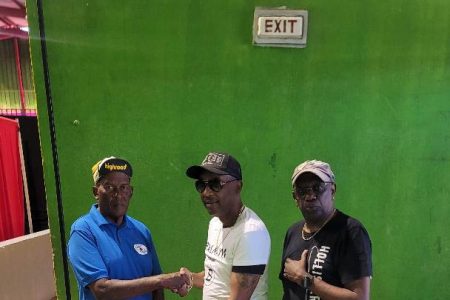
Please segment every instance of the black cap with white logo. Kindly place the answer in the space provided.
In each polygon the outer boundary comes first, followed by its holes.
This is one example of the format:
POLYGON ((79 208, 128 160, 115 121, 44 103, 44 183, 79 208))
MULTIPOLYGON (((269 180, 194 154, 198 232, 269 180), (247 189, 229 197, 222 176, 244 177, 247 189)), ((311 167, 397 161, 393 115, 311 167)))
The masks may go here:
POLYGON ((200 176, 205 170, 215 174, 224 175, 230 175, 237 179, 242 180, 242 175, 241 168, 239 162, 235 158, 230 155, 226 153, 218 152, 209 152, 203 161, 200 165, 194 165, 190 167, 185 171, 187 176, 198 180, 200 176))

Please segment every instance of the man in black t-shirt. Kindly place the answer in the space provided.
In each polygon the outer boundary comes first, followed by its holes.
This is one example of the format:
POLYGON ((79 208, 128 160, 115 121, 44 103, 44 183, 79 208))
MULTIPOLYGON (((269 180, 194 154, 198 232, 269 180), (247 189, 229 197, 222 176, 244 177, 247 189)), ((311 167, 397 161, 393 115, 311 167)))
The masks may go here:
POLYGON ((329 164, 320 161, 312 160, 303 163, 296 167, 292 176, 293 196, 304 218, 305 219, 292 225, 287 231, 284 242, 281 270, 279 277, 283 284, 283 300, 311 300, 328 299, 332 300, 349 299, 368 300, 370 296, 370 281, 372 274, 371 249, 371 242, 367 231, 359 221, 337 210, 334 204, 334 197, 336 190, 335 178, 329 164))

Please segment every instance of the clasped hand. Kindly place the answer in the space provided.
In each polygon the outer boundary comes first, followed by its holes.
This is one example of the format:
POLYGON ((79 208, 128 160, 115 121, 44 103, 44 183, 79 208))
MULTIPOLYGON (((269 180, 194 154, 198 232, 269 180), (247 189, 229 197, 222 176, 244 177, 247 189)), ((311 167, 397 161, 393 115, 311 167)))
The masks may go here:
POLYGON ((185 268, 181 268, 179 272, 172 273, 171 276, 172 275, 170 279, 166 281, 165 286, 165 287, 170 289, 172 292, 176 293, 181 297, 182 297, 186 296, 189 292, 193 285, 193 280, 192 273, 188 270, 185 268))
POLYGON ((295 260, 288 258, 286 260, 284 266, 283 276, 287 279, 296 283, 302 286, 302 282, 306 273, 306 259, 308 250, 304 250, 302 253, 300 260, 295 260))

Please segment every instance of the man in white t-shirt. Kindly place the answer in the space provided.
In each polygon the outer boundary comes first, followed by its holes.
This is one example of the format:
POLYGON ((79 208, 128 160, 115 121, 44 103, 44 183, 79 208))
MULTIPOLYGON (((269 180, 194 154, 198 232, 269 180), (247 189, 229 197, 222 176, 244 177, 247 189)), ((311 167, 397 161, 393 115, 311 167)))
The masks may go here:
POLYGON ((249 208, 243 205, 240 194, 243 185, 240 165, 238 161, 227 153, 211 152, 205 158, 201 164, 192 166, 187 169, 186 175, 196 180, 195 186, 206 209, 212 217, 209 226, 207 243, 205 249, 204 271, 197 273, 191 273, 188 269, 182 268, 181 272, 186 272, 193 281, 194 287, 203 288, 203 300, 208 300, 212 299, 219 300, 251 299, 264 300, 268 299, 267 291, 268 287, 267 268, 270 252, 270 236, 262 220, 249 208))

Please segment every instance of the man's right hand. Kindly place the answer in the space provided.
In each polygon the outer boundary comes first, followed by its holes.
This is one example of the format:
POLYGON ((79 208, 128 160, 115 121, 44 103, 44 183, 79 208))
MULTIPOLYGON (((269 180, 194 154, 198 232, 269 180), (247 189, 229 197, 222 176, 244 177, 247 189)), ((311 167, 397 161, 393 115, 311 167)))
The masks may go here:
POLYGON ((306 267, 306 263, 308 250, 304 250, 301 255, 301 259, 299 260, 295 260, 288 258, 286 260, 284 267, 284 271, 283 276, 287 279, 291 281, 295 282, 300 285, 302 285, 305 274, 307 274, 306 267))
POLYGON ((181 271, 179 272, 170 273, 166 274, 162 274, 161 283, 162 287, 165 288, 169 289, 173 292, 177 293, 182 297, 186 296, 192 286, 192 285, 189 274, 186 272, 181 271))
POLYGON ((164 288, 170 289, 172 290, 181 288, 184 284, 189 284, 189 278, 187 274, 183 274, 179 272, 175 272, 173 273, 163 274, 159 275, 161 276, 161 286, 164 288))

